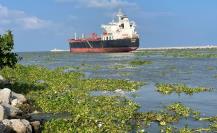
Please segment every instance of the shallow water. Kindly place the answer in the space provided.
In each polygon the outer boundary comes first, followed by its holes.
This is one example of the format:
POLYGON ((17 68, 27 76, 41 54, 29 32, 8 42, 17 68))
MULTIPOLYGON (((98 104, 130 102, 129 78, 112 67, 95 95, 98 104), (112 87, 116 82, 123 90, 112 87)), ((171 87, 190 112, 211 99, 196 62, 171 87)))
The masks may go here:
MULTIPOLYGON (((19 63, 26 65, 41 65, 53 69, 60 66, 79 66, 81 69, 70 69, 76 71, 81 71, 85 73, 87 78, 106 78, 125 79, 129 80, 142 81, 148 83, 139 90, 134 93, 135 97, 131 96, 129 97, 142 106, 139 111, 156 111, 161 109, 165 106, 171 103, 176 102, 181 102, 186 105, 192 107, 192 108, 201 112, 203 116, 210 116, 217 115, 217 92, 207 92, 195 94, 192 96, 185 95, 183 94, 179 95, 175 94, 167 95, 162 95, 156 92, 155 83, 184 83, 189 86, 196 87, 204 87, 217 89, 217 78, 214 77, 217 73, 217 59, 210 59, 206 58, 202 59, 177 58, 151 55, 152 56, 137 56, 133 53, 123 53, 101 54, 72 54, 68 52, 53 53, 51 52, 42 52, 38 53, 37 52, 33 53, 18 53, 24 59, 19 63), (129 65, 130 61, 137 59, 148 60, 153 62, 152 64, 133 67, 129 65)), ((206 124, 189 121, 182 121, 179 125, 184 127, 185 124, 189 124, 192 127, 202 127, 207 126, 206 124)), ((151 128, 151 131, 154 131, 154 128, 151 128)), ((132 95, 127 93, 126 95, 132 95)))

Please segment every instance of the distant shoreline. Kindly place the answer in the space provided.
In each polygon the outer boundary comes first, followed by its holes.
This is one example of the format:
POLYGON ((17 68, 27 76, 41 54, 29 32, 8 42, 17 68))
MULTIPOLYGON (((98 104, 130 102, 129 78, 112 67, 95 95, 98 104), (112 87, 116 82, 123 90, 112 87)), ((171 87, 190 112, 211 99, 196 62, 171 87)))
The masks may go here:
MULTIPOLYGON (((135 51, 150 50, 163 50, 178 49, 206 49, 213 48, 217 48, 217 45, 208 45, 204 46, 192 46, 178 47, 162 47, 150 48, 152 47, 146 48, 139 48, 135 51)), ((54 50, 46 50, 42 51, 44 50, 38 51, 14 51, 19 53, 26 52, 69 52, 69 50, 57 49, 58 50, 52 49, 54 50)))
POLYGON ((208 45, 204 46, 192 46, 178 47, 163 47, 149 48, 138 48, 137 51, 144 50, 162 50, 177 49, 202 49, 213 48, 217 48, 217 45, 208 45))

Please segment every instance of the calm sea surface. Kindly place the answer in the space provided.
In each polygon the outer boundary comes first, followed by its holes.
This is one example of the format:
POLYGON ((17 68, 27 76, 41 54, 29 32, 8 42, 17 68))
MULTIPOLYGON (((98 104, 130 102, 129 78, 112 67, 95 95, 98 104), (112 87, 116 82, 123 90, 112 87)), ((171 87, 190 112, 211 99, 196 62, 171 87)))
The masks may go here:
MULTIPOLYGON (((37 52, 33 53, 18 53, 24 59, 19 63, 26 65, 40 65, 52 69, 62 66, 74 66, 67 71, 80 71, 84 72, 87 78, 107 78, 122 79, 138 81, 142 81, 148 83, 139 90, 134 93, 134 97, 131 97, 130 94, 125 93, 136 102, 141 105, 141 109, 138 111, 154 111, 162 109, 165 106, 171 103, 176 102, 181 102, 186 105, 191 107, 201 112, 205 116, 210 116, 217 115, 217 92, 208 92, 196 94, 192 96, 172 94, 173 95, 161 95, 155 91, 155 83, 183 83, 189 86, 198 87, 217 88, 217 59, 196 59, 180 58, 166 57, 157 55, 149 56, 137 56, 133 53, 123 53, 101 54, 72 54, 68 52, 53 53, 51 52, 37 52), (129 62, 136 59, 147 60, 151 60, 153 63, 149 65, 144 65, 136 67, 129 66, 129 62), (78 70, 73 68, 77 66, 81 68, 78 70)), ((206 127, 207 124, 200 122, 188 121, 184 120, 177 126, 183 127, 186 123, 192 127, 206 127)), ((151 127, 149 131, 157 131, 158 129, 151 127)))

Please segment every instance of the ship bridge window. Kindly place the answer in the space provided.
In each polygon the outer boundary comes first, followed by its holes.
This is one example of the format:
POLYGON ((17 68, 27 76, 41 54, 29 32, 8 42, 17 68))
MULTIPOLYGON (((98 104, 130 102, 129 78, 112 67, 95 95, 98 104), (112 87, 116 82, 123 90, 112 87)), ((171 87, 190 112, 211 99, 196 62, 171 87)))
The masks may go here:
POLYGON ((124 29, 124 24, 121 24, 119 27, 124 29))

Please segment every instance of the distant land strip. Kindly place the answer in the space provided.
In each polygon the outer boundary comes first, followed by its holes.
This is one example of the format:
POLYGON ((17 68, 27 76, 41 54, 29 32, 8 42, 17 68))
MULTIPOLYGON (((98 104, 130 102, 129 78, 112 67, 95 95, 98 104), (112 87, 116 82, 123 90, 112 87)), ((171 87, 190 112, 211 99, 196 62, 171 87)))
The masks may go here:
POLYGON ((146 50, 160 50, 175 49, 202 49, 213 48, 217 48, 217 45, 208 45, 204 46, 192 46, 178 47, 163 47, 149 48, 138 48, 137 51, 146 50))

